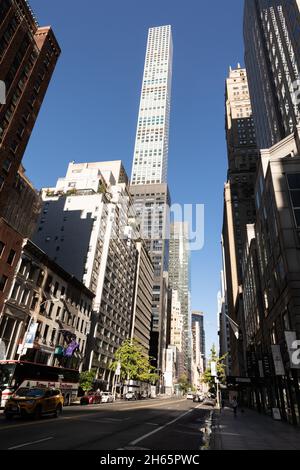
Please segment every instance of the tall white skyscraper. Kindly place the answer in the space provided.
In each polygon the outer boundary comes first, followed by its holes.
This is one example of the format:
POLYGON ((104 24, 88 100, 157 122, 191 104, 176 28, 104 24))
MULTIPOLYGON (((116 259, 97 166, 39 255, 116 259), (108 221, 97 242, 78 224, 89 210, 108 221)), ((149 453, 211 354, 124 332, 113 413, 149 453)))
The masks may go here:
POLYGON ((144 239, 154 267, 154 281, 153 286, 150 355, 155 359, 153 363, 158 369, 163 370, 163 360, 167 339, 168 279, 167 275, 169 252, 168 244, 169 214, 170 199, 167 183, 167 171, 171 90, 173 45, 172 41, 171 26, 162 26, 149 29, 138 120, 131 181, 130 191, 141 227, 141 234, 144 239))
POLYGON ((167 179, 168 148, 169 138, 169 124, 171 91, 173 46, 172 39, 171 26, 154 27, 149 29, 140 104, 132 172, 131 184, 136 185, 166 183, 167 179))

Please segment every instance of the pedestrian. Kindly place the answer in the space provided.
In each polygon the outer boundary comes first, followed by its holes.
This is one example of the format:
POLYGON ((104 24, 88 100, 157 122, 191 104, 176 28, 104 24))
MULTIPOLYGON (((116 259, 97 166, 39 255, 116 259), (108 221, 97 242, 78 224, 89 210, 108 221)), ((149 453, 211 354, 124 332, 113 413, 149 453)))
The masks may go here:
POLYGON ((231 403, 233 410, 235 418, 237 415, 238 403, 236 397, 234 397, 231 403))

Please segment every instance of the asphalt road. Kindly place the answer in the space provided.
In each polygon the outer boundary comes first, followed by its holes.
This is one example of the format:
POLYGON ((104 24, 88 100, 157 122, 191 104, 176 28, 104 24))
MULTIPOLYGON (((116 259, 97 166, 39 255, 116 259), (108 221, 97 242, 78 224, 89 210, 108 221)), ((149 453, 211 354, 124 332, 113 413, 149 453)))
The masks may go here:
POLYGON ((1 414, 0 419, 0 450, 129 450, 133 449, 158 450, 198 450, 204 445, 204 433, 205 423, 210 414, 210 409, 184 399, 158 399, 135 402, 118 402, 111 404, 106 404, 87 406, 74 406, 64 409, 63 415, 56 419, 49 417, 45 417, 38 421, 16 419, 8 423, 1 414))

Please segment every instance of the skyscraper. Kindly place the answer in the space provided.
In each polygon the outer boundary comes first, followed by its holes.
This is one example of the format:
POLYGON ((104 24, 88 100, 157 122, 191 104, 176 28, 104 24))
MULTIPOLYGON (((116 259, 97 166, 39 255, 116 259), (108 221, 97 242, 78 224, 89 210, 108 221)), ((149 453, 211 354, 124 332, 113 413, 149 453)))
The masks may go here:
POLYGON ((166 183, 167 179, 170 107, 171 93, 172 67, 173 46, 172 41, 171 26, 168 25, 149 29, 140 104, 133 162, 131 182, 132 185, 166 183))
POLYGON ((58 179, 56 187, 43 190, 43 207, 34 241, 53 259, 67 271, 86 285, 95 295, 91 325, 91 333, 88 340, 86 356, 86 367, 96 369, 99 378, 111 383, 113 374, 110 365, 119 346, 130 337, 132 328, 132 314, 134 308, 135 322, 140 337, 144 334, 142 345, 146 348, 149 328, 148 323, 147 300, 141 317, 141 295, 149 296, 151 302, 151 289, 144 285, 140 287, 144 276, 151 279, 151 265, 146 268, 147 274, 140 273, 147 261, 142 260, 137 252, 136 243, 131 235, 132 229, 129 222, 128 194, 128 179, 121 161, 112 162, 70 163, 65 177, 58 179), (136 323, 142 320, 144 329, 136 323), (135 287, 136 283, 138 291, 135 300, 135 287), (137 273, 137 261, 140 265, 137 273))
MULTIPOLYGON (((226 84, 225 96, 226 100, 225 107, 225 115, 228 163, 228 177, 224 191, 224 214, 222 238, 224 262, 223 268, 225 277, 226 295, 229 316, 243 328, 243 306, 241 296, 242 272, 242 258, 243 248, 246 238, 246 225, 255 222, 255 211, 254 186, 258 153, 248 86, 246 70, 239 66, 235 69, 230 68, 226 84)), ((242 342, 238 343, 232 331, 231 333, 231 351, 236 369, 237 376, 241 371, 238 364, 243 364, 242 342)))
POLYGON ((196 323, 199 325, 199 349, 203 362, 203 366, 205 369, 206 365, 206 347, 205 336, 204 317, 204 313, 200 311, 192 311, 192 326, 193 328, 196 323))
POLYGON ((198 389, 202 388, 201 387, 201 379, 206 367, 205 348, 205 337, 204 320, 204 316, 203 312, 197 311, 193 311, 192 314, 192 385, 198 389))
POLYGON ((166 293, 168 289, 168 277, 165 273, 168 269, 168 246, 169 212, 170 198, 167 183, 167 176, 170 110, 173 48, 172 42, 171 25, 149 28, 141 95, 132 170, 131 185, 130 190, 135 208, 140 221, 141 235, 146 244, 154 266, 154 275, 152 313, 151 342, 150 354, 156 359, 155 363, 158 369, 162 368, 162 358, 167 340, 167 310, 168 302, 166 293))
POLYGON ((269 148, 293 132, 300 119, 300 101, 299 97, 300 85, 299 79, 300 65, 300 0, 245 0, 244 23, 245 59, 258 143, 258 148, 269 148))
POLYGON ((191 357, 192 353, 191 322, 190 293, 190 262, 189 239, 189 227, 187 223, 181 222, 175 222, 171 224, 170 235, 170 252, 169 275, 169 288, 178 292, 178 297, 181 307, 181 314, 183 318, 183 351, 186 373, 191 374, 191 357))

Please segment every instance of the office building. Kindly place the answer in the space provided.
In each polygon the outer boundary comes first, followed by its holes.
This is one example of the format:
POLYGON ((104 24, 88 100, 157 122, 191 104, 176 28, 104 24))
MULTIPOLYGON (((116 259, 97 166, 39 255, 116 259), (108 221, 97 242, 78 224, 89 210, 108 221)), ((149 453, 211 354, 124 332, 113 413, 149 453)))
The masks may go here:
POLYGON ((245 0, 244 19, 245 62, 247 71, 258 145, 259 148, 269 148, 293 132, 299 122, 300 114, 300 101, 299 97, 300 85, 299 77, 300 67, 300 44, 299 37, 300 19, 299 0, 245 0))
POLYGON ((23 0, 2 0, 0 7, 0 68, 1 74, 0 79, 5 85, 5 103, 0 106, 0 216, 5 218, 14 227, 14 219, 10 220, 7 205, 10 199, 10 193, 14 191, 19 168, 27 145, 60 53, 60 48, 50 27, 40 27, 27 1, 23 0))
POLYGON ((200 319, 200 316, 197 311, 194 315, 192 322, 192 365, 191 370, 192 374, 191 375, 192 379, 191 383, 196 390, 201 390, 202 376, 205 370, 204 365, 204 355, 201 351, 201 335, 202 333, 200 329, 201 324, 198 319, 198 315, 200 319))
POLYGON ((88 332, 90 327, 94 294, 79 281, 64 270, 52 260, 39 248, 26 238, 22 244, 21 256, 15 271, 13 281, 0 318, 0 338, 5 347, 5 359, 10 360, 20 359, 32 362, 51 365, 61 365, 70 368, 82 369, 84 365, 88 332), (30 327, 33 332, 33 339, 29 342, 27 335, 30 327), (63 351, 69 347, 69 352, 63 355, 63 351))
POLYGON ((23 246, 23 236, 19 233, 2 218, 0 218, 0 314, 2 313, 4 302, 7 297, 8 297, 14 277, 15 271, 17 267, 23 246))
POLYGON ((181 309, 181 314, 183 318, 183 351, 185 363, 185 372, 189 377, 191 373, 192 349, 192 335, 191 331, 192 327, 190 297, 190 261, 189 238, 189 228, 188 223, 182 222, 175 222, 171 224, 170 233, 170 242, 169 277, 169 285, 171 289, 177 291, 181 309))
POLYGON ((221 289, 218 294, 217 298, 218 310, 218 324, 219 346, 219 353, 220 357, 226 356, 225 357, 224 363, 226 367, 225 371, 227 376, 232 376, 232 361, 230 339, 230 327, 228 311, 228 307, 226 293, 227 291, 225 281, 226 283, 226 277, 223 270, 221 272, 221 289))
POLYGON ((247 372, 255 385, 252 390, 251 403, 259 410, 268 413, 274 408, 278 409, 282 420, 299 425, 300 389, 300 366, 293 358, 296 349, 293 343, 300 335, 299 287, 300 283, 299 230, 300 222, 298 204, 298 196, 300 192, 300 148, 299 144, 300 126, 297 126, 295 132, 268 149, 262 150, 255 189, 257 214, 256 223, 247 227, 248 239, 245 245, 243 261, 245 326, 247 354, 247 372))
POLYGON ((167 321, 168 289, 166 273, 168 269, 168 241, 170 197, 167 185, 167 174, 169 143, 169 135, 173 49, 171 27, 167 26, 149 28, 145 61, 133 160, 130 192, 141 224, 141 235, 145 242, 154 266, 154 275, 151 338, 151 344, 150 355, 155 358, 154 364, 158 370, 162 370, 164 351, 167 345, 167 321))
POLYGON ((25 238, 30 238, 33 234, 35 232, 42 205, 42 199, 38 192, 26 175, 23 167, 21 164, 17 173, 14 185, 10 192, 10 196, 6 208, 6 216, 9 221, 13 221, 14 229, 18 232, 25 238))
POLYGON ((139 111, 134 154, 131 181, 131 185, 156 184, 167 183, 168 148, 169 144, 169 128, 171 93, 173 47, 172 40, 171 25, 150 28, 148 34, 147 46, 139 111))
MULTIPOLYGON (((225 90, 226 110, 225 118, 228 161, 228 176, 224 191, 224 208, 222 236, 223 260, 226 291, 225 293, 229 317, 244 331, 244 319, 242 297, 242 259, 243 245, 246 239, 246 225, 255 222, 255 215, 254 187, 257 163, 259 154, 257 148, 246 71, 239 66, 235 69, 230 68, 225 90)), ((244 374, 245 352, 241 334, 238 341, 232 328, 230 332, 231 340, 231 352, 234 376, 244 374)))
POLYGON ((151 325, 152 311, 152 297, 153 287, 154 269, 148 253, 144 245, 143 241, 137 241, 136 245, 137 251, 137 261, 134 298, 132 319, 131 328, 131 338, 139 342, 143 349, 145 355, 149 356, 150 350, 151 325))
POLYGON ((167 305, 166 292, 168 291, 167 278, 169 247, 168 233, 169 229, 169 214, 170 198, 168 188, 166 184, 158 184, 154 185, 138 185, 130 187, 130 193, 132 197, 135 212, 140 228, 140 235, 150 256, 154 269, 154 274, 152 300, 151 341, 150 355, 156 359, 154 363, 159 370, 161 367, 160 358, 162 358, 162 351, 166 347, 167 327, 167 305))
MULTIPOLYGON (((55 188, 44 188, 43 193, 43 207, 34 241, 54 260, 88 287, 95 295, 91 329, 86 356, 86 367, 96 369, 99 378, 107 382, 112 382, 113 373, 110 369, 110 365, 119 346, 131 336, 132 317, 134 302, 134 293, 138 255, 136 243, 132 235, 134 231, 130 225, 130 213, 127 175, 120 161, 77 164, 73 162, 69 165, 66 177, 59 179, 55 188)), ((147 335, 147 325, 143 334, 145 343, 147 335)), ((144 323, 148 312, 144 312, 144 323)))
POLYGON ((197 340, 195 344, 193 341, 193 353, 195 354, 194 359, 197 358, 196 365, 201 364, 201 372, 205 371, 206 365, 206 349, 205 334, 204 317, 204 313, 200 311, 192 311, 192 329, 197 335, 197 340))

